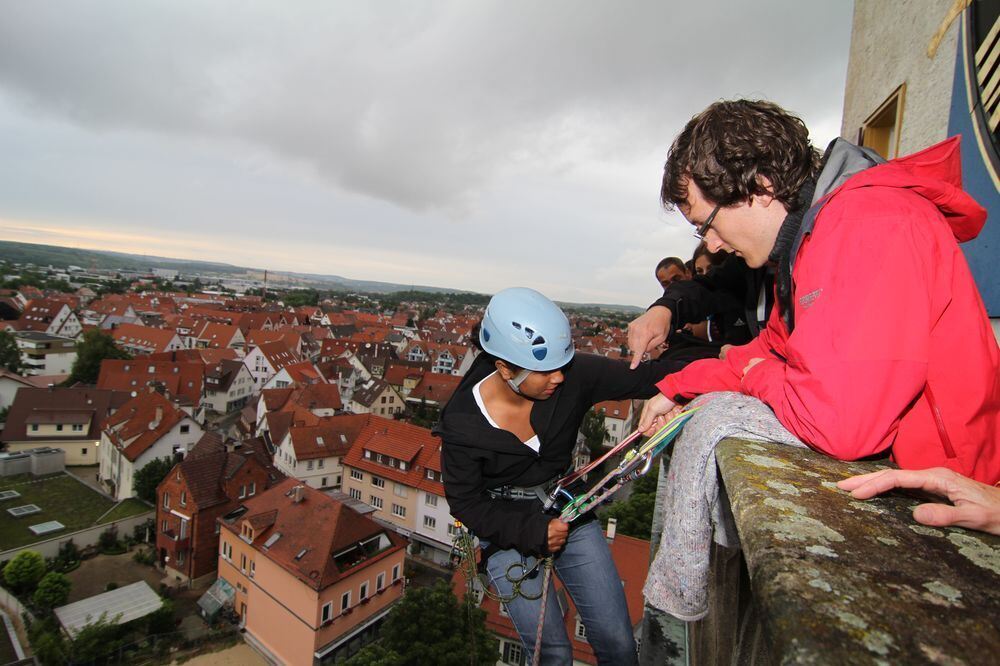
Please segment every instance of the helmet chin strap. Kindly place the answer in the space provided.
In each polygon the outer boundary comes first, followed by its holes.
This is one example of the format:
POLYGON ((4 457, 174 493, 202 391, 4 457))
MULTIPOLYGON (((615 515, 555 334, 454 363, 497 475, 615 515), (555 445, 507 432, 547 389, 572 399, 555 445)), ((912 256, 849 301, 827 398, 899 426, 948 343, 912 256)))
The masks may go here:
POLYGON ((514 378, 505 380, 507 384, 516 394, 521 395, 519 387, 527 378, 531 374, 531 370, 522 369, 514 378))

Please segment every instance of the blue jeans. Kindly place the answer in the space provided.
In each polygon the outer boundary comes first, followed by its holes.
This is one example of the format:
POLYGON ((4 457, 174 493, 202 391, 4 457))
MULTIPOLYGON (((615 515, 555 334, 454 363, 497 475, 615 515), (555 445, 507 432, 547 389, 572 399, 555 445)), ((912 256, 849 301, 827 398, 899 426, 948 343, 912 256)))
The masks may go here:
MULTIPOLYGON (((633 665, 638 663, 635 643, 622 583, 599 523, 595 520, 572 530, 564 548, 555 555, 553 572, 557 574, 572 597, 586 630, 587 640, 593 648, 600 664, 633 665)), ((540 663, 545 664, 572 664, 572 647, 556 595, 554 584, 550 578, 543 628, 540 663)), ((532 658, 542 599, 529 600, 519 596, 505 605, 526 650, 528 664, 532 658)), ((513 585, 507 576, 508 566, 523 563, 527 570, 535 564, 535 558, 510 549, 495 552, 487 561, 487 571, 494 588, 504 597, 512 593, 513 585)), ((538 570, 521 583, 521 590, 530 596, 540 595, 545 567, 539 566, 538 570)), ((521 567, 514 567, 510 576, 517 577, 523 574, 521 567)))

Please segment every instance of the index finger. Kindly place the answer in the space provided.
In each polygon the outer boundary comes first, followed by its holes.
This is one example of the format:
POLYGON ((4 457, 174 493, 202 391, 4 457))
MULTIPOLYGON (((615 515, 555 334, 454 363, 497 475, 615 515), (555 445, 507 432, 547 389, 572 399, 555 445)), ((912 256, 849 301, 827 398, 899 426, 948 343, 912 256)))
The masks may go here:
POLYGON ((938 495, 947 496, 948 491, 946 482, 939 470, 898 470, 892 469, 843 480, 837 485, 843 489, 851 491, 852 496, 859 499, 866 499, 895 488, 921 489, 938 495))
POLYGON ((630 369, 633 370, 637 368, 641 361, 643 356, 644 352, 638 350, 633 352, 630 364, 630 369))

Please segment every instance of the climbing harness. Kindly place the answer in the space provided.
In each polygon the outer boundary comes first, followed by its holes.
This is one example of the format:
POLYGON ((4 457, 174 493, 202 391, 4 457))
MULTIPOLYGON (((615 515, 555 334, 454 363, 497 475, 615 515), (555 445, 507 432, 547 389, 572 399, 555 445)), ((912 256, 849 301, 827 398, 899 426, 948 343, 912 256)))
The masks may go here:
MULTIPOLYGON (((678 414, 646 441, 627 450, 619 464, 582 494, 575 496, 565 489, 610 458, 620 453, 641 437, 638 429, 604 455, 585 466, 557 480, 543 503, 544 510, 550 513, 559 512, 558 519, 566 523, 572 522, 609 498, 627 483, 644 475, 651 469, 654 458, 663 452, 677 436, 685 423, 701 406, 694 406, 678 414)), ((452 553, 459 558, 461 571, 466 578, 469 591, 475 593, 474 581, 478 580, 484 595, 505 605, 519 597, 530 601, 541 600, 541 610, 537 627, 532 665, 538 666, 548 589, 554 557, 536 558, 530 567, 524 559, 508 566, 504 575, 513 590, 507 595, 492 591, 487 577, 479 573, 476 558, 475 538, 456 521, 457 530, 452 553), (541 567, 544 571, 540 593, 527 593, 521 589, 522 583, 536 574, 541 567)))

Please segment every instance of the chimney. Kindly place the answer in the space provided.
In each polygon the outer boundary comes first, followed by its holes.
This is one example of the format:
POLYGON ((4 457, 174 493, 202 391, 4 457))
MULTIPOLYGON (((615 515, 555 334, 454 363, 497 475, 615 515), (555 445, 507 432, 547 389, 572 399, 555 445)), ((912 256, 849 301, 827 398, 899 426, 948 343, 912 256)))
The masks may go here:
POLYGON ((304 485, 298 485, 292 488, 292 503, 301 503, 304 498, 304 485))
POLYGON ((616 534, 617 520, 616 518, 609 518, 607 523, 606 536, 608 543, 613 542, 616 534))

